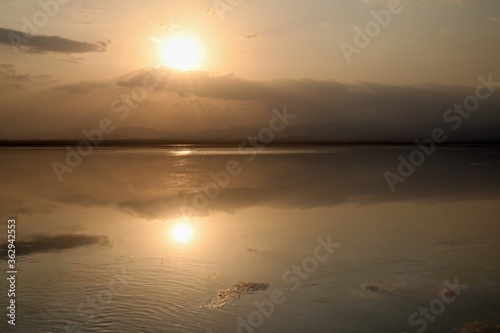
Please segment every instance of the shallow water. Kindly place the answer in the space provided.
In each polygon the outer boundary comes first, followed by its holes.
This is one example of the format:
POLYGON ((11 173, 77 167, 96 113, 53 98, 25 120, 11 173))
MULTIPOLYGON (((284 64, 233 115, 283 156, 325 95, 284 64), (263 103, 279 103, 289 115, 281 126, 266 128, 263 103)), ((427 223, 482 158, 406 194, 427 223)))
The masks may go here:
MULTIPOLYGON (((66 151, 62 149, 4 149, 0 151, 0 213, 3 221, 15 216, 17 241, 16 330, 21 332, 415 332, 425 326, 427 332, 455 332, 466 323, 476 320, 500 323, 500 148, 440 149, 392 192, 384 179, 384 171, 397 171, 399 155, 408 156, 410 148, 278 148, 242 152, 229 148, 159 147, 143 149, 98 149, 88 156, 59 182, 51 166, 52 161, 64 162, 66 151), (206 307, 218 290, 228 288, 241 281, 270 283, 269 289, 241 297, 217 310, 206 307), (421 307, 437 306, 448 281, 468 286, 429 321, 418 315, 411 324, 408 318, 421 307), (177 243, 170 235, 171 228, 183 220, 193 228, 194 237, 185 244, 177 243), (214 187, 212 173, 220 175, 230 161, 237 161, 240 173, 218 181, 225 186, 214 187), (329 238, 337 246, 330 253, 320 244, 329 238), (280 290, 280 303, 269 303, 280 290), (302 267, 300 274, 293 271, 294 264, 302 267), (208 186, 208 195, 198 195, 208 186), (263 307, 259 314, 255 301, 263 307)), ((8 304, 6 292, 1 292, 1 304, 8 304)), ((3 319, 0 330, 13 329, 3 319)), ((2 271, 6 271, 6 259, 2 257, 2 271)))

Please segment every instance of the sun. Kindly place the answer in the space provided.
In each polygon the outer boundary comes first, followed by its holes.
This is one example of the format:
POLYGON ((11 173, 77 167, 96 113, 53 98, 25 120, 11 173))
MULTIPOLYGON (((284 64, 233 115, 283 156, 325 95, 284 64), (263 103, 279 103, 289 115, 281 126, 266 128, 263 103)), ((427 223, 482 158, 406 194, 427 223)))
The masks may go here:
POLYGON ((179 243, 186 243, 190 241, 192 239, 193 235, 193 229, 188 223, 184 222, 178 222, 178 223, 174 225, 171 231, 171 235, 174 240, 179 243))
POLYGON ((170 68, 182 71, 193 70, 197 69, 201 65, 203 56, 202 48, 198 40, 192 36, 185 34, 178 34, 180 35, 175 35, 168 38, 160 44, 160 55, 164 65, 170 68))

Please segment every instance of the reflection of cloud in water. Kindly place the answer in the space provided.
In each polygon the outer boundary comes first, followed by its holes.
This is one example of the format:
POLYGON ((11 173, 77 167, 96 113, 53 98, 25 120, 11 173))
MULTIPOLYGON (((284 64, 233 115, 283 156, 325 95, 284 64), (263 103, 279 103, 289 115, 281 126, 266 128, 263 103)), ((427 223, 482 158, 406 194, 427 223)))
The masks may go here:
MULTIPOLYGON (((34 253, 67 250, 81 247, 98 245, 103 246, 110 246, 110 242, 107 236, 76 234, 66 234, 62 235, 34 235, 31 239, 24 241, 16 241, 16 256, 28 255, 34 253)), ((3 252, 1 256, 6 257, 6 252, 3 252)))
MULTIPOLYGON (((322 154, 291 154, 285 157, 259 155, 255 162, 246 165, 242 157, 243 175, 231 179, 231 184, 210 201, 209 206, 204 211, 190 211, 195 214, 207 214, 211 211, 233 212, 239 209, 255 206, 265 206, 275 208, 296 208, 309 209, 323 207, 332 207, 346 203, 363 204, 371 204, 397 202, 414 202, 429 203, 480 200, 498 198, 500 194, 500 176, 497 171, 500 166, 500 161, 491 161, 496 167, 484 168, 475 167, 463 162, 469 160, 487 160, 491 158, 486 150, 444 150, 437 153, 426 161, 404 184, 399 184, 397 195, 391 193, 382 175, 386 170, 395 170, 398 165, 397 155, 406 154, 411 150, 357 150, 341 149, 322 154)), ((211 181, 207 173, 224 169, 216 162, 200 157, 195 170, 190 175, 190 180, 193 187, 188 187, 174 194, 169 194, 149 199, 142 198, 131 201, 121 201, 120 206, 148 218, 156 218, 160 214, 177 213, 174 209, 180 205, 192 206, 191 202, 201 186, 211 181)))
POLYGON ((434 203, 497 199, 500 195, 500 161, 497 156, 499 148, 467 149, 441 149, 426 160, 404 184, 398 184, 397 193, 391 193, 382 174, 388 170, 396 173, 399 155, 407 156, 412 150, 405 148, 378 149, 344 148, 316 149, 322 153, 310 154, 297 154, 294 149, 282 149, 282 154, 260 154, 251 164, 245 160, 251 155, 210 155, 196 154, 196 148, 192 148, 192 154, 183 156, 167 156, 164 149, 128 150, 124 149, 97 151, 72 173, 67 175, 63 183, 59 184, 49 165, 55 160, 65 160, 65 150, 45 151, 41 154, 20 151, 8 153, 0 168, 1 173, 11 175, 4 181, 0 194, 0 211, 12 214, 27 212, 39 212, 43 208, 52 210, 60 204, 67 204, 88 207, 113 207, 146 218, 178 218, 184 206, 192 206, 192 200, 206 184, 212 181, 209 173, 224 170, 227 162, 234 159, 241 164, 243 171, 241 175, 232 177, 230 184, 213 199, 205 210, 193 213, 204 216, 212 211, 234 212, 243 208, 261 206, 276 208, 296 208, 307 209, 338 206, 345 203, 365 205, 383 203, 406 202, 434 203), (39 170, 35 178, 32 173, 33 169, 39 170), (43 195, 36 188, 44 188, 43 195))

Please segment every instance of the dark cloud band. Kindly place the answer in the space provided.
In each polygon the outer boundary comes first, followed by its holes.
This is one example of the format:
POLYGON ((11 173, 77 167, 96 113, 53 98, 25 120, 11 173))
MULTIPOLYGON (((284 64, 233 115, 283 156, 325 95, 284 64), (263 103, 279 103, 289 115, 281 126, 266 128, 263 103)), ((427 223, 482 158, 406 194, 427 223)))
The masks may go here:
POLYGON ((12 46, 16 50, 21 49, 33 53, 41 53, 50 52, 70 54, 77 53, 105 52, 109 44, 109 41, 99 41, 95 43, 83 42, 73 40, 57 36, 32 35, 28 35, 20 31, 13 30, 4 28, 0 28, 0 44, 12 46))

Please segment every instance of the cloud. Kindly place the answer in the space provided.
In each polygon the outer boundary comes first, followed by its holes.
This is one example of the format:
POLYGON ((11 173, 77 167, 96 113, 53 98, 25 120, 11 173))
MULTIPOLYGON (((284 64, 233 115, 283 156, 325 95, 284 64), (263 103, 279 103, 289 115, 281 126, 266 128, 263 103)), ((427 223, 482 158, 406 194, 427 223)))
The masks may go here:
POLYGON ((14 64, 7 64, 3 63, 5 64, 0 64, 0 87, 7 88, 24 88, 30 84, 37 83, 46 82, 50 76, 42 75, 18 74, 18 66, 14 64))
POLYGON ((486 18, 488 19, 487 20, 491 22, 498 23, 500 23, 500 17, 496 16, 490 16, 486 18))
POLYGON ((59 53, 68 54, 81 53, 102 52, 106 51, 110 41, 99 41, 95 43, 83 42, 73 40, 57 36, 31 35, 27 35, 20 31, 13 30, 4 28, 0 28, 0 44, 6 45, 32 53, 59 53))
POLYGON ((8 64, 2 63, 4 64, 0 64, 0 77, 4 77, 19 78, 19 77, 24 78, 25 76, 26 75, 22 75, 20 76, 16 75, 16 68, 17 66, 13 64, 8 64))
POLYGON ((97 26, 101 25, 103 13, 103 11, 88 5, 81 3, 68 3, 65 8, 69 16, 69 22, 75 24, 79 24, 89 26, 97 26))
MULTIPOLYGON (((155 72, 161 82, 158 88, 160 90, 164 90, 173 92, 177 94, 186 96, 190 94, 205 97, 209 97, 229 99, 239 99, 246 100, 266 96, 270 96, 270 92, 263 85, 256 82, 240 79, 233 75, 213 76, 206 72, 190 72, 182 73, 165 69, 155 72)), ((145 79, 149 76, 151 72, 146 70, 140 70, 129 74, 119 79, 116 83, 118 86, 129 87, 142 86, 145 79)))
POLYGON ((91 81, 83 81, 79 83, 60 85, 55 87, 54 89, 64 91, 77 94, 86 94, 90 92, 98 89, 107 87, 108 85, 107 84, 103 82, 91 81))
MULTIPOLYGON (((0 132, 8 139, 29 139, 36 137, 43 139, 80 139, 82 129, 95 127, 103 117, 111 117, 118 128, 105 139, 160 139, 180 142, 209 140, 216 141, 240 141, 269 124, 272 108, 286 105, 298 118, 286 131, 276 134, 276 140, 301 141, 413 142, 417 138, 428 138, 436 127, 443 127, 450 136, 449 142, 500 142, 500 116, 497 111, 500 107, 500 96, 497 91, 480 103, 479 110, 463 121, 458 129, 450 129, 455 122, 443 120, 445 112, 475 92, 475 87, 456 86, 431 83, 408 85, 391 85, 366 82, 346 84, 330 80, 297 79, 285 79, 258 81, 242 79, 232 74, 219 76, 204 72, 178 72, 165 70, 138 70, 113 80, 85 81, 33 89, 19 89, 0 96, 0 104, 5 111, 0 113, 0 132), (127 105, 126 98, 147 82, 156 82, 148 75, 153 75, 159 83, 156 89, 147 91, 144 99, 127 105), (126 119, 118 118, 122 113, 116 110, 129 110, 126 119), (40 100, 43 100, 43 112, 40 112, 40 100), (27 116, 34 121, 25 122, 27 116), (73 94, 80 94, 77 100, 73 94)), ((25 84, 28 80, 18 79, 10 78, 10 84, 25 84)), ((12 66, 2 70, 12 72, 12 66)), ((492 81, 498 81, 497 76, 492 76, 492 81)))
POLYGON ((180 25, 166 19, 158 19, 154 21, 158 26, 166 30, 172 30, 180 28, 180 25))
MULTIPOLYGON (((77 248, 81 247, 98 245, 103 246, 111 246, 107 236, 96 236, 81 234, 64 234, 62 235, 36 235, 25 241, 16 240, 16 255, 19 256, 27 255, 35 253, 58 251, 77 248)), ((0 255, 0 257, 6 257, 6 251, 3 251, 0 255)))
POLYGON ((200 13, 206 15, 210 15, 212 16, 217 14, 217 12, 214 6, 198 6, 197 8, 200 13))
MULTIPOLYGON (((474 87, 451 86, 432 83, 409 85, 388 85, 366 82, 359 82, 355 84, 344 84, 334 81, 324 81, 308 79, 295 80, 289 79, 262 81, 253 81, 241 79, 233 75, 213 76, 204 72, 178 73, 165 70, 155 73, 161 80, 158 90, 171 92, 181 96, 195 96, 199 98, 246 103, 259 103, 270 110, 272 106, 280 103, 287 104, 298 116, 298 121, 286 132, 291 136, 314 140, 386 141, 385 139, 396 141, 413 141, 414 138, 427 137, 432 130, 439 126, 448 126, 443 119, 443 114, 456 103, 462 103, 464 98, 474 93, 474 87)), ((500 106, 500 96, 493 94, 489 99, 481 103, 481 110, 467 120, 459 130, 452 132, 465 141, 481 137, 481 130, 486 141, 491 138, 494 128, 500 125, 500 117, 496 111, 500 106)), ((140 86, 148 74, 148 71, 137 71, 117 81, 117 85, 125 87, 140 86)), ((249 119, 262 114, 255 108, 252 113, 246 113, 249 119)), ((500 135, 495 135, 499 141, 500 135)))

